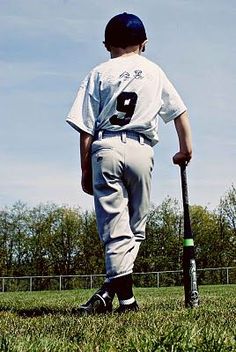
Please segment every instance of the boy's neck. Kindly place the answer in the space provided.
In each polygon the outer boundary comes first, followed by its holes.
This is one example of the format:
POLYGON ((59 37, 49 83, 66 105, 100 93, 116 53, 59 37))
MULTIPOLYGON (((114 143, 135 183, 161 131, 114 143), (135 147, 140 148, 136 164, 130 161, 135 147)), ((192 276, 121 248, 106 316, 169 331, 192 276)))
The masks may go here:
POLYGON ((130 46, 125 48, 116 47, 112 47, 110 48, 110 52, 111 58, 123 57, 130 56, 136 54, 140 54, 141 52, 139 44, 134 46, 130 46))

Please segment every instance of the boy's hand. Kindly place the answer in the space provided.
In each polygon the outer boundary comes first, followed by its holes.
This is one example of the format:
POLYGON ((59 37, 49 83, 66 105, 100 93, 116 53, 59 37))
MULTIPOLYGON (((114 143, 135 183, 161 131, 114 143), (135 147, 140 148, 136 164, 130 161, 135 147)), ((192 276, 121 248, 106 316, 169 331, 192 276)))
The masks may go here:
POLYGON ((83 131, 81 131, 80 136, 80 147, 81 167, 82 172, 81 185, 84 192, 90 195, 93 195, 92 174, 91 155, 91 150, 90 152, 92 142, 93 140, 93 136, 83 131))
POLYGON ((192 155, 187 153, 179 152, 177 152, 173 157, 173 163, 178 165, 185 164, 185 163, 188 164, 192 157, 192 155))
POLYGON ((173 163, 179 165, 187 163, 191 160, 192 154, 192 145, 191 130, 188 117, 187 111, 185 111, 174 120, 177 133, 178 134, 180 151, 175 154, 173 158, 173 163))
POLYGON ((90 195, 93 195, 93 189, 92 178, 92 174, 90 170, 85 170, 82 172, 81 185, 84 192, 90 195))

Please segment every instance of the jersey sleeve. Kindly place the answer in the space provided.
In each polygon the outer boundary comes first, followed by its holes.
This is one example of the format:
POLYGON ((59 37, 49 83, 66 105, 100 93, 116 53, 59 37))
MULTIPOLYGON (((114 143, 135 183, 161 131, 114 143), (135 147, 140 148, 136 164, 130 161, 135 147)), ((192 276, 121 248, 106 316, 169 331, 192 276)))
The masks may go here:
POLYGON ((161 71, 162 84, 161 99, 162 104, 158 114, 162 118, 165 123, 167 123, 171 121, 187 110, 187 109, 183 101, 178 93, 163 71, 161 71))
POLYGON ((96 79, 96 75, 92 72, 90 72, 83 81, 79 89, 76 97, 69 113, 66 120, 73 128, 79 132, 84 131, 92 135, 95 133, 95 129, 96 119, 99 113, 99 100, 98 83, 96 79))

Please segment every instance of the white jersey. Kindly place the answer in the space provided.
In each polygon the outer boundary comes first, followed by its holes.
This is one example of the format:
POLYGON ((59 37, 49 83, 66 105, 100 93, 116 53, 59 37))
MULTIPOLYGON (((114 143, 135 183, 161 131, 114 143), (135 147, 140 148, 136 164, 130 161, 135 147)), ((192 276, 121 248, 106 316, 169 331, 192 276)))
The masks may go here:
POLYGON ((158 142, 158 115, 166 123, 174 119, 187 109, 179 95, 162 70, 159 66, 139 54, 134 54, 129 56, 114 58, 103 63, 91 70, 80 86, 77 96, 67 118, 67 122, 78 131, 84 131, 92 135, 101 130, 117 131, 122 130, 134 131, 142 134, 151 140, 152 146, 158 142))

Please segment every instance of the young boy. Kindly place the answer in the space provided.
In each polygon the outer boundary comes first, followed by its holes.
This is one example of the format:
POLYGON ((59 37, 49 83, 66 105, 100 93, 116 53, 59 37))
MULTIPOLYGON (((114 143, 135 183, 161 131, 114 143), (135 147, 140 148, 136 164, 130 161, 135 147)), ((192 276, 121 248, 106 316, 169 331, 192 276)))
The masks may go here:
POLYGON ((94 201, 99 235, 105 251, 106 279, 102 287, 91 298, 88 302, 80 306, 79 311, 86 314, 106 313, 112 311, 112 301, 116 293, 119 301, 118 313, 138 310, 138 305, 132 291, 132 273, 135 260, 138 253, 140 244, 145 238, 145 227, 150 201, 151 176, 153 167, 153 147, 158 141, 158 115, 166 122, 174 121, 179 141, 179 151, 173 156, 173 162, 179 165, 190 161, 192 153, 191 132, 186 107, 175 89, 159 66, 142 56, 147 40, 145 29, 141 20, 133 14, 123 13, 112 18, 106 26, 104 45, 109 52, 111 59, 94 68, 87 76, 80 86, 78 93, 67 119, 68 123, 80 133, 80 147, 82 178, 82 187, 85 192, 94 196, 94 201))

